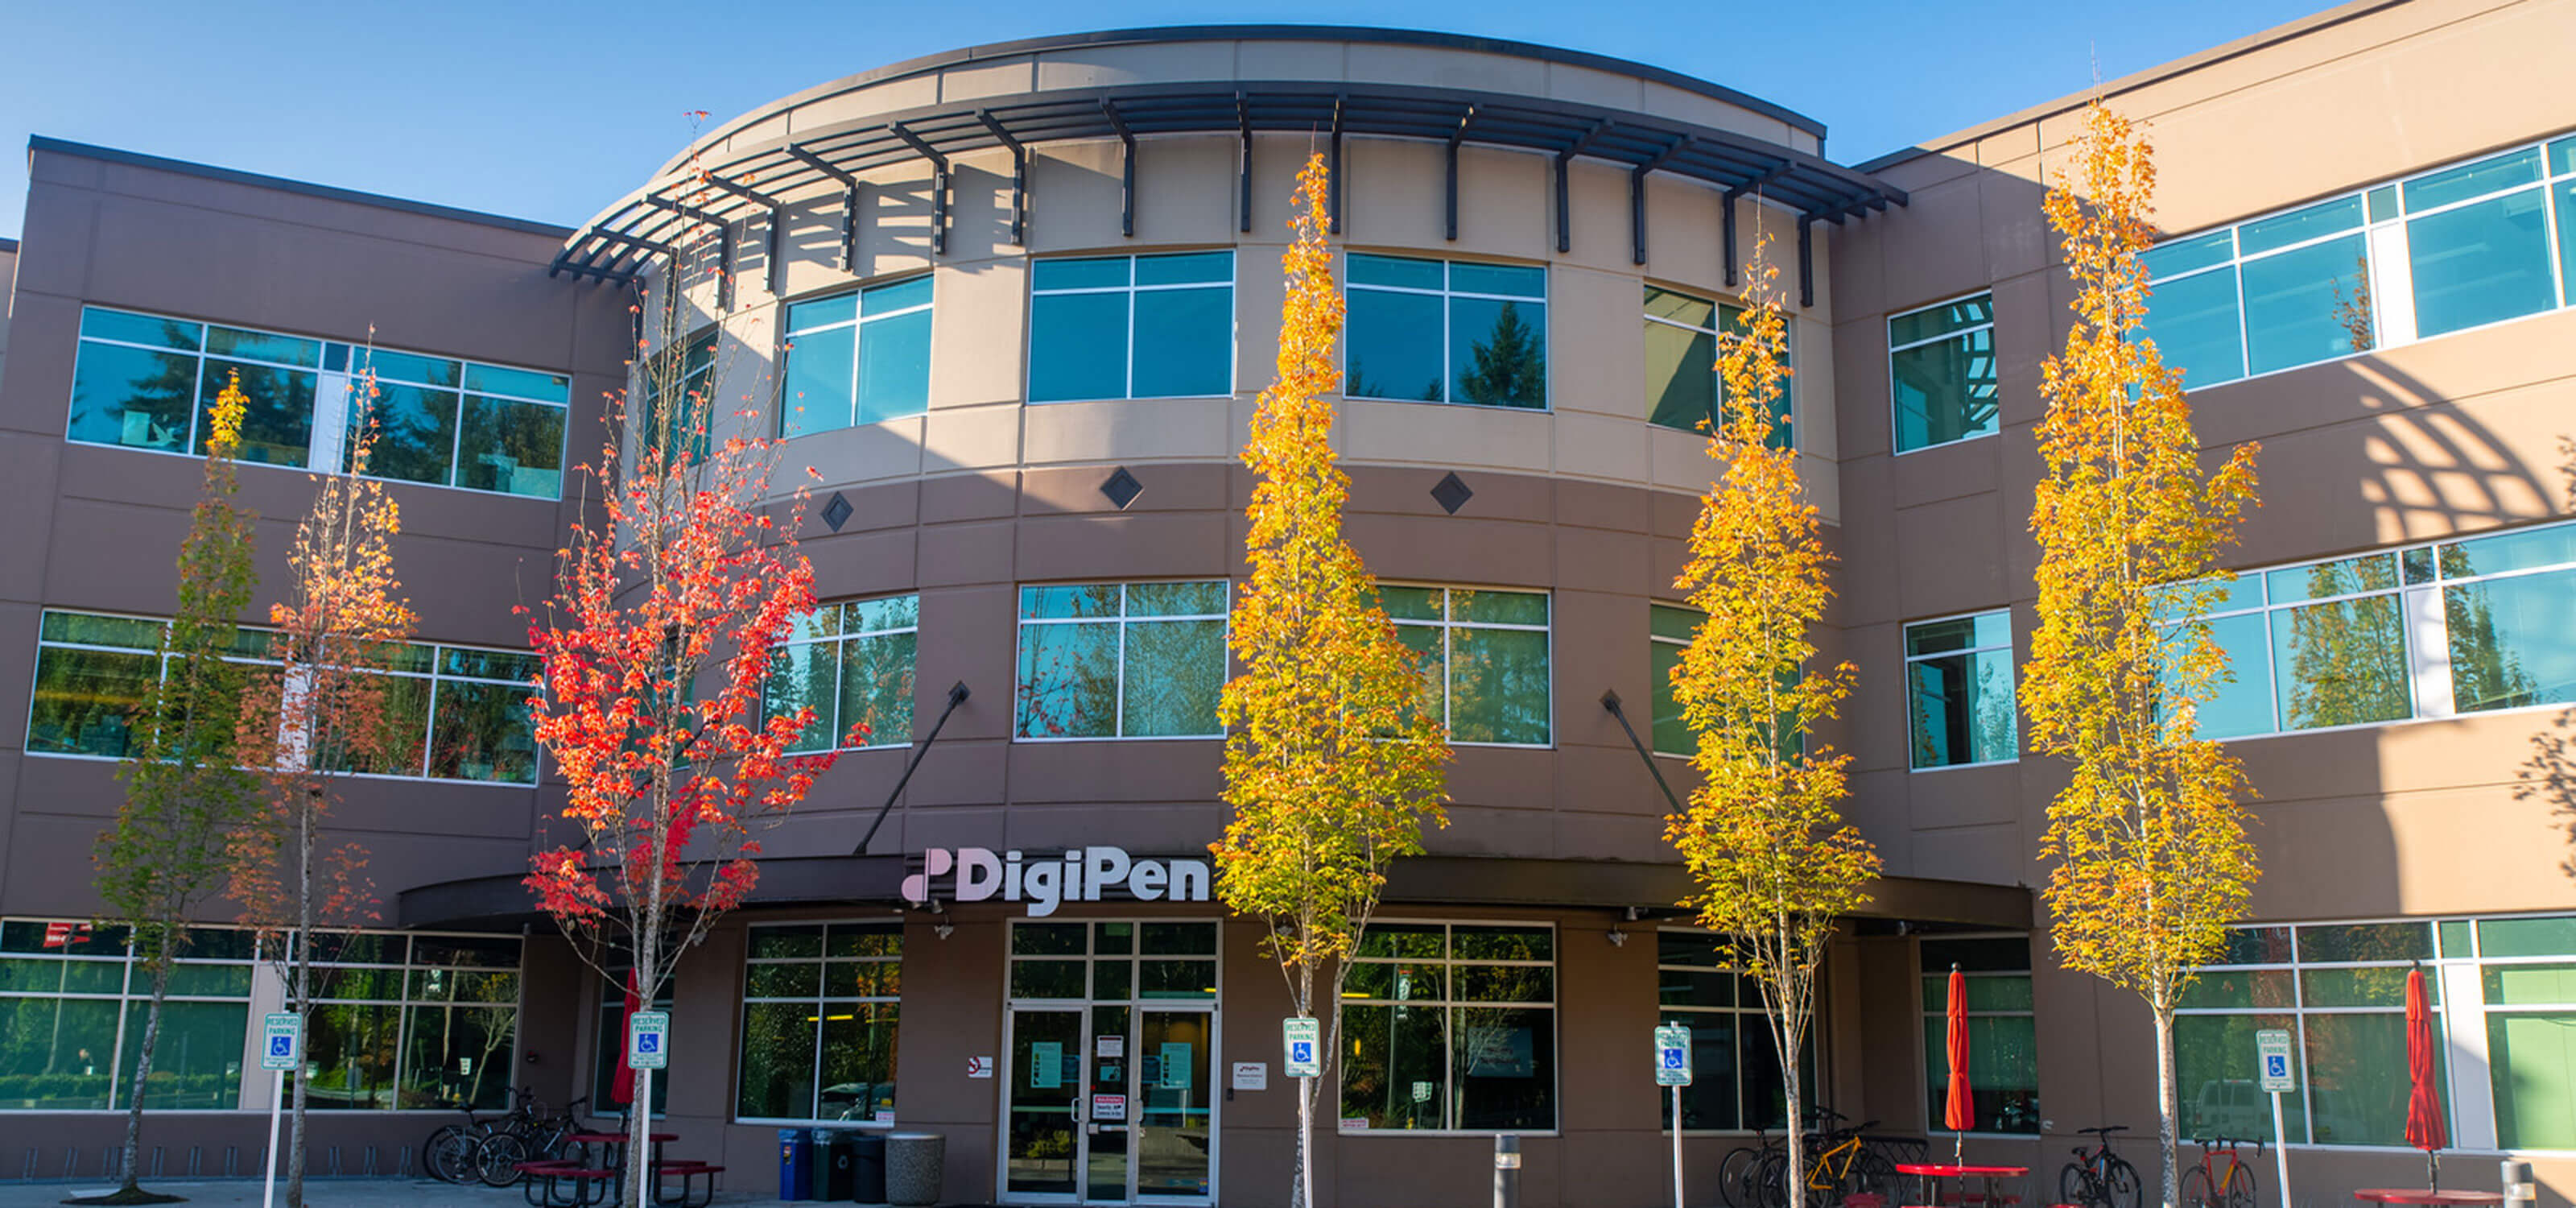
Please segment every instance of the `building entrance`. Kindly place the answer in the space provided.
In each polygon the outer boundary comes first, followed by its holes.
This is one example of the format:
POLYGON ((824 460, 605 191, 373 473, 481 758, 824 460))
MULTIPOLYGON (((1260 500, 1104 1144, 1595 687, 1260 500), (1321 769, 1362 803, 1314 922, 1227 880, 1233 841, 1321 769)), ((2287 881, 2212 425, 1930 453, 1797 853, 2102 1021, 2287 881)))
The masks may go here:
POLYGON ((1217 1114, 1212 1072, 1217 1070, 1217 928, 1214 923, 1116 922, 1014 923, 999 1180, 1007 1203, 1203 1205, 1213 1203, 1217 1114))

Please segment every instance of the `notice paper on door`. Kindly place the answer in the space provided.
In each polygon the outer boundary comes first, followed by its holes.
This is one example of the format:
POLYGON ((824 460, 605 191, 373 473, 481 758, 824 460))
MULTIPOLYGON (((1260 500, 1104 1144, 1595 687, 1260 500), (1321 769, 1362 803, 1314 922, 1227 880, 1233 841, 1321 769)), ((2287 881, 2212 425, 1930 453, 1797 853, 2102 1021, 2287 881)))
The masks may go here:
POLYGON ((1123 1095, 1097 1094, 1092 1097, 1092 1122, 1124 1122, 1127 1117, 1127 1097, 1123 1095))
POLYGON ((1096 1056, 1103 1059, 1123 1059, 1125 1048, 1125 1037, 1121 1035, 1099 1035, 1095 1040, 1096 1056))

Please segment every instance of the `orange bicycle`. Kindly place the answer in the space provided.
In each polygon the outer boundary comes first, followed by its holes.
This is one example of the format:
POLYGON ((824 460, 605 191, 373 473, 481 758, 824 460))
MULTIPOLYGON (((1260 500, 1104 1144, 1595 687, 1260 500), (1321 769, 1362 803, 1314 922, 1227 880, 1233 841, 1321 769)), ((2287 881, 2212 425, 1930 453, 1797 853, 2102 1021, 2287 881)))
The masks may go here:
POLYGON ((2258 1139, 2236 1139, 2213 1137, 2194 1141, 2203 1148, 2199 1164, 2183 1173, 2181 1200, 2185 1208, 2254 1208, 2256 1189, 2255 1179, 2241 1152, 2243 1145, 2253 1145, 2255 1159, 2261 1158, 2264 1142, 2258 1139))

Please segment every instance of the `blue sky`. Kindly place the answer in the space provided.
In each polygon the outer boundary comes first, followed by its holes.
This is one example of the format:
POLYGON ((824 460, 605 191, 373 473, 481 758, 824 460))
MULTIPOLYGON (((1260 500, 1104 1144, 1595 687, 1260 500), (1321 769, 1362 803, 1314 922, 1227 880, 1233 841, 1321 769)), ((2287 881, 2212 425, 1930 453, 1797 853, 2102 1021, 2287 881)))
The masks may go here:
MULTIPOLYGON (((1215 4, 1202 0, 1106 0, 1089 6, 1021 0, 712 3, 443 0, 439 3, 112 0, 84 3, 0 3, 14 46, 0 80, 0 140, 21 149, 31 133, 570 225, 631 188, 686 142, 690 109, 724 119, 783 95, 869 67, 963 45, 1087 29, 1212 22, 1347 23, 1433 29, 1538 42, 1624 57, 1713 80, 1813 116, 1829 127, 1828 157, 1848 164, 2088 86, 2096 68, 2108 80, 2315 12, 2328 0, 2168 0, 2152 8, 2055 0, 1862 0, 1715 4, 1508 0, 1324 0, 1215 4)), ((24 212, 25 157, 0 155, 0 236, 16 235, 24 212)))

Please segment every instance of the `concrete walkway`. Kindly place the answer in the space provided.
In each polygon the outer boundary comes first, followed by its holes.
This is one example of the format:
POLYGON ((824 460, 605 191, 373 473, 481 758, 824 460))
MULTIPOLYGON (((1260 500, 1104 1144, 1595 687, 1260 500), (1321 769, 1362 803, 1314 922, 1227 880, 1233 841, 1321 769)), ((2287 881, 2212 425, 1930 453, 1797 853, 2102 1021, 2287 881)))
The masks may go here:
MULTIPOLYGON (((424 1179, 311 1179, 306 1184, 307 1208, 528 1208, 518 1188, 461 1187, 424 1179)), ((187 1197, 187 1205, 223 1208, 255 1208, 262 1203, 263 1184, 256 1180, 215 1180, 196 1182, 149 1182, 147 1189, 187 1197)), ((29 1183, 0 1181, 0 1208, 52 1208, 68 1198, 105 1193, 114 1189, 113 1183, 76 1181, 29 1183)), ((723 1208, 765 1208, 786 1203, 767 1196, 767 1189, 729 1188, 719 1191, 714 1202, 723 1208)), ((281 1184, 279 1204, 284 1203, 281 1184)))

